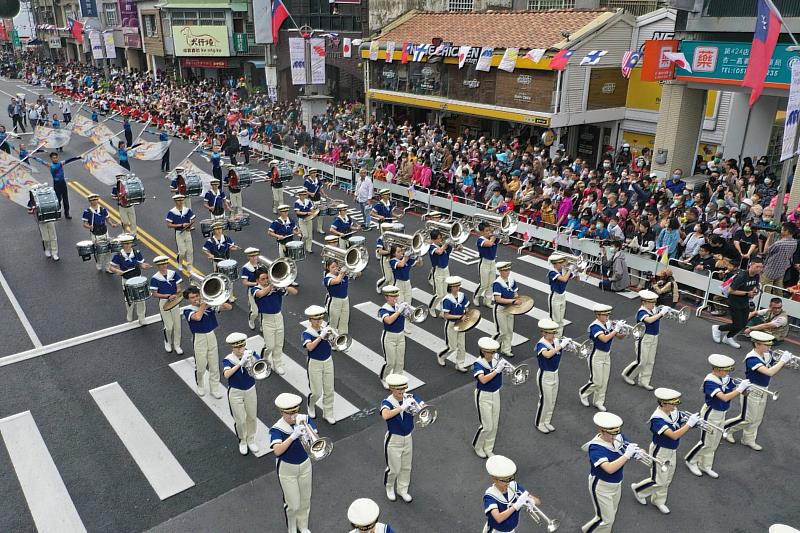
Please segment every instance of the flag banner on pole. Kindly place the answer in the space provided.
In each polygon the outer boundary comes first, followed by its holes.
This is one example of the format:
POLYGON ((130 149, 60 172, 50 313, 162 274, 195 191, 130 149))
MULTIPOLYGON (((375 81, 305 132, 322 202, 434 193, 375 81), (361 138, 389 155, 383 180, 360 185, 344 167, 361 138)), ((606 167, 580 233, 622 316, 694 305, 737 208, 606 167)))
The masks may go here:
POLYGON ((469 54, 471 46, 467 45, 463 45, 459 47, 458 54, 458 68, 461 69, 464 65, 469 54))
POLYGON ((55 129, 43 126, 37 126, 34 131, 33 138, 31 142, 36 145, 45 143, 45 148, 52 149, 62 148, 69 143, 71 136, 71 131, 67 129, 55 129))
POLYGON ((606 50, 591 50, 581 61, 579 66, 592 65, 596 65, 600 62, 601 58, 609 52, 606 50))
POLYGON ((31 175, 31 170, 26 164, 20 164, 20 160, 0 150, 0 193, 4 196, 15 203, 26 208, 30 197, 29 192, 38 182, 31 175))
POLYGON ((525 54, 525 58, 529 59, 534 63, 538 63, 544 55, 547 49, 539 49, 531 49, 525 54))
POLYGON ((326 84, 326 70, 325 66, 326 62, 326 57, 325 38, 311 38, 309 42, 311 49, 310 57, 311 65, 311 84, 326 84))
POLYGON ((352 40, 348 37, 343 38, 342 51, 344 58, 352 58, 352 40))
POLYGON ((569 49, 565 49, 560 51, 551 59, 550 64, 550 68, 553 70, 565 70, 566 67, 570 59, 574 53, 574 50, 569 49))
POLYGON ((673 63, 680 68, 689 72, 692 73, 691 68, 683 52, 671 52, 663 51, 663 57, 673 63))
POLYGON ((800 66, 796 61, 792 66, 791 86, 786 109, 782 148, 780 161, 784 161, 794 156, 796 140, 797 136, 798 120, 800 120, 800 66))
POLYGON ((139 141, 139 145, 129 151, 129 155, 135 159, 140 160, 146 160, 150 161, 155 160, 160 160, 169 148, 173 140, 168 140, 166 141, 158 141, 154 142, 148 141, 139 141))
POLYGON ((741 85, 753 89, 748 104, 752 107, 763 91, 766 77, 780 32, 782 18, 779 12, 771 0, 757 0, 756 24, 746 71, 741 85))
POLYGON ((93 121, 87 117, 80 115, 74 115, 71 125, 71 129, 73 133, 85 137, 89 137, 93 129, 99 125, 98 123, 93 121))
POLYGON ((489 72, 491 67, 494 49, 493 47, 483 47, 481 50, 475 69, 475 70, 489 72))
POLYGON ((380 45, 379 41, 373 41, 371 42, 370 43, 369 54, 369 58, 371 61, 375 61, 378 59, 379 53, 379 49, 380 45))
POLYGON ((633 68, 635 68, 641 60, 641 54, 637 51, 628 51, 623 55, 622 62, 621 71, 624 78, 629 78, 632 72, 633 68))
POLYGON ((291 16, 282 1, 283 0, 273 0, 271 16, 272 20, 272 37, 274 43, 278 43, 278 40, 280 28, 285 20, 291 16))
POLYGON ((393 60, 393 56, 395 49, 395 42, 391 41, 389 41, 386 45, 386 57, 385 61, 390 64, 393 60))
POLYGON ((305 43, 304 39, 297 37, 289 37, 289 46, 290 64, 292 83, 294 85, 306 85, 305 53, 305 43))
POLYGON ((128 174, 129 171, 117 163, 114 158, 102 145, 99 145, 85 154, 82 159, 86 170, 96 178, 103 183, 110 186, 116 184, 116 176, 120 174, 128 174))
POLYGON ((119 141, 120 141, 118 135, 113 132, 104 124, 97 124, 91 132, 89 137, 95 145, 103 145, 110 154, 115 155, 119 141))
POLYGON ((499 69, 508 72, 513 72, 518 58, 519 48, 506 48, 503 56, 498 66, 499 69))

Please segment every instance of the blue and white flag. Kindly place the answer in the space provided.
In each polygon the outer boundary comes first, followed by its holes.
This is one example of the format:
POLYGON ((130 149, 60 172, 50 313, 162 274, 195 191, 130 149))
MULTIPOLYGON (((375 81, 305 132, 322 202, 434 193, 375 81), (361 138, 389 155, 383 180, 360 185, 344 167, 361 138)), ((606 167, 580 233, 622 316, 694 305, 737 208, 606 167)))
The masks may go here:
POLYGON ((414 46, 413 55, 413 61, 417 62, 421 62, 425 56, 428 50, 428 44, 418 44, 414 46))
POLYGON ((595 65, 599 63, 600 59, 609 52, 606 50, 591 50, 581 61, 579 66, 590 65, 595 65))
POLYGON ((483 47, 482 49, 475 68, 478 71, 482 71, 489 72, 491 67, 494 49, 493 47, 483 47))

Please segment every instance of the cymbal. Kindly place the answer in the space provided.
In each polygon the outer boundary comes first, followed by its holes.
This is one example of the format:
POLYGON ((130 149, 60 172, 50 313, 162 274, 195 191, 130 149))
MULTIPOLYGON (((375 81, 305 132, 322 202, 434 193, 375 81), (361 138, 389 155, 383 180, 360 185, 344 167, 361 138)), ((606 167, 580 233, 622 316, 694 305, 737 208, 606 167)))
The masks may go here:
POLYGON ((180 304, 183 300, 183 296, 179 293, 176 298, 174 300, 168 301, 169 302, 164 305, 164 310, 167 311, 172 309, 180 304))
POLYGON ((479 310, 475 308, 466 310, 463 318, 455 323, 454 330, 458 332, 464 332, 468 331, 476 326, 481 319, 481 315, 479 310))
POLYGON ((513 304, 506 307, 506 308, 510 313, 515 315, 524 314, 531 310, 534 305, 534 299, 530 296, 524 295, 517 297, 522 301, 518 304, 513 304))

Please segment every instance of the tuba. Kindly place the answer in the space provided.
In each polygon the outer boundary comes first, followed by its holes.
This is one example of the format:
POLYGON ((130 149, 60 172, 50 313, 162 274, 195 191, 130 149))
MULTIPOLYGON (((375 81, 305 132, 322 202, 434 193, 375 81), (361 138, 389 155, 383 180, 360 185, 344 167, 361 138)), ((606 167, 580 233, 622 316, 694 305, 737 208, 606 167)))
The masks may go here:
POLYGON ((268 269, 269 280, 270 284, 276 287, 285 288, 294 283, 297 276, 297 267, 295 262, 289 258, 278 258, 274 260, 270 260, 260 255, 258 260, 268 269))
POLYGON ((404 398, 410 399, 412 401, 412 405, 409 409, 409 414, 417 417, 416 424, 420 427, 426 427, 434 423, 438 417, 438 411, 435 406, 424 403, 420 404, 414 398, 412 394, 404 394, 404 398))
POLYGON ((343 334, 340 335, 336 329, 326 324, 328 331, 324 338, 331 346, 335 351, 346 351, 352 343, 352 339, 349 335, 343 334))
POLYGON ((307 415, 297 415, 297 423, 302 425, 306 430, 301 438, 301 443, 306 452, 313 461, 319 461, 329 456, 333 450, 334 445, 331 439, 326 437, 320 437, 316 431, 309 424, 307 415))
POLYGON ((477 228, 481 222, 485 223, 494 229, 495 234, 498 234, 501 238, 501 242, 505 244, 509 242, 510 238, 515 232, 519 223, 518 215, 514 212, 510 212, 502 214, 477 213, 472 216, 472 226, 477 228))
POLYGON ((366 247, 360 245, 345 249, 332 245, 327 244, 323 246, 322 258, 324 262, 330 259, 336 260, 348 273, 360 273, 367 267, 369 259, 369 253, 366 247))
POLYGON ((272 372, 272 368, 268 361, 264 359, 256 359, 251 352, 246 362, 243 366, 247 373, 256 380, 262 380, 269 377, 272 372))
POLYGON ((470 225, 466 222, 457 221, 445 222, 430 220, 425 221, 425 231, 427 239, 430 241, 430 233, 434 230, 438 230, 445 235, 445 239, 455 246, 461 245, 469 238, 471 229, 470 225))
POLYGON ((201 295, 203 302, 212 307, 221 305, 228 301, 233 291, 232 283, 228 277, 219 273, 213 273, 208 275, 201 281, 200 288, 201 295))
POLYGON ((421 231, 416 232, 412 235, 387 231, 382 236, 384 244, 389 247, 395 245, 399 245, 411 251, 414 256, 424 255, 429 247, 425 233, 421 231))

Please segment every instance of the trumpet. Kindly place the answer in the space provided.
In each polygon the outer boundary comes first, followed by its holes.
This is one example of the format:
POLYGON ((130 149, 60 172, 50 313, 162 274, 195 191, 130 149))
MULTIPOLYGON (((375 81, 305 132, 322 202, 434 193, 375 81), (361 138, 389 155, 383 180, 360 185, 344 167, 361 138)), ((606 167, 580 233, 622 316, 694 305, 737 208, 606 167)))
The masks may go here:
POLYGON ((579 274, 584 275, 590 266, 589 261, 582 255, 584 254, 576 255, 564 254, 566 262, 570 265, 570 269, 579 274))
POLYGON ((346 351, 352 343, 352 339, 349 335, 343 334, 340 335, 333 327, 327 325, 325 326, 328 330, 324 337, 325 340, 330 343, 332 348, 337 351, 346 351))
POLYGON ((424 322, 429 317, 429 307, 423 304, 416 307, 414 307, 406 303, 401 304, 403 316, 410 319, 412 323, 417 324, 424 322))
POLYGON ((557 339, 558 342, 562 349, 576 354, 581 359, 586 359, 591 354, 592 348, 592 342, 590 338, 585 341, 580 343, 570 338, 563 337, 557 339))
MULTIPOLYGON (((708 433, 719 433, 725 439, 729 433, 725 428, 713 424, 702 418, 700 418, 696 427, 708 433)), ((684 422, 694 414, 686 411, 678 411, 679 419, 680 423, 686 423, 684 422)))
POLYGON ((789 361, 785 363, 786 367, 796 370, 800 369, 800 356, 793 355, 792 353, 785 350, 773 350, 772 353, 773 360, 779 359, 785 355, 792 357, 789 361))
POLYGON ((411 399, 412 404, 408 411, 412 416, 416 416, 417 418, 416 424, 420 427, 426 427, 434 423, 438 417, 438 411, 435 406, 417 402, 413 395, 408 393, 403 395, 405 399, 411 399))
POLYGON ((677 309, 664 305, 658 307, 657 313, 665 313, 664 318, 677 321, 680 324, 685 324, 688 320, 690 315, 689 311, 687 307, 682 307, 681 309, 677 309))
POLYGON ((231 280, 225 275, 217 273, 211 273, 202 279, 200 286, 201 297, 204 303, 211 307, 219 306, 228 301, 233 291, 231 280))
MULTIPOLYGON (((771 391, 767 388, 758 386, 751 383, 746 392, 750 394, 755 398, 762 398, 768 395, 773 401, 778 400, 779 396, 779 392, 775 391, 771 391)), ((732 381, 735 385, 739 385, 742 380, 738 378, 733 378, 732 381)))
MULTIPOLYGON (((536 524, 545 526, 549 533, 555 532, 560 526, 560 521, 557 519, 550 519, 541 509, 536 506, 531 497, 530 496, 523 507, 528 515, 536 524)), ((516 489, 516 496, 520 497, 523 493, 516 489)))
MULTIPOLYGON (((634 456, 635 459, 647 467, 652 467, 653 463, 659 465, 661 471, 665 472, 669 470, 671 463, 669 460, 662 460, 649 454, 642 449, 640 449, 634 456)), ((623 439, 616 441, 619 445, 619 451, 624 453, 632 443, 623 439)))
POLYGON ((245 353, 249 355, 243 365, 243 367, 250 376, 257 380, 262 380, 269 377, 272 372, 272 368, 268 361, 264 359, 256 359, 253 352, 249 350, 245 353))
POLYGON ((528 365, 524 363, 517 366, 514 366, 505 359, 499 356, 499 354, 495 354, 494 359, 495 363, 494 368, 502 364, 504 365, 501 371, 502 374, 510 377, 510 381, 512 385, 519 385, 527 382, 530 375, 530 370, 528 365))
POLYGON ((624 320, 615 320, 610 322, 610 327, 613 329, 618 330, 621 336, 625 337, 632 336, 633 340, 637 340, 643 336, 646 327, 644 323, 638 323, 634 326, 630 325, 624 320))
POLYGON ((305 430, 301 438, 301 443, 306 452, 313 461, 319 461, 329 456, 333 450, 333 442, 330 438, 324 437, 320 437, 316 431, 309 424, 307 415, 297 415, 297 423, 301 424, 305 430))

